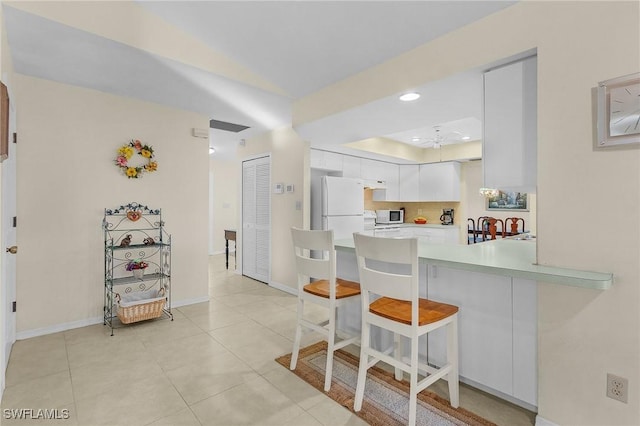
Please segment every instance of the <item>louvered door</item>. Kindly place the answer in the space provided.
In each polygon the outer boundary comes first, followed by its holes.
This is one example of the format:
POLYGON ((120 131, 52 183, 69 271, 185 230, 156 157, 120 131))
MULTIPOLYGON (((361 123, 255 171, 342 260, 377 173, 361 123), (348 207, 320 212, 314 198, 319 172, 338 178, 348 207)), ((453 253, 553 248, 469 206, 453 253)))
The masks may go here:
POLYGON ((244 275, 263 282, 268 283, 270 274, 270 213, 271 209, 270 202, 270 157, 264 157, 243 162, 242 218, 242 271, 244 275))

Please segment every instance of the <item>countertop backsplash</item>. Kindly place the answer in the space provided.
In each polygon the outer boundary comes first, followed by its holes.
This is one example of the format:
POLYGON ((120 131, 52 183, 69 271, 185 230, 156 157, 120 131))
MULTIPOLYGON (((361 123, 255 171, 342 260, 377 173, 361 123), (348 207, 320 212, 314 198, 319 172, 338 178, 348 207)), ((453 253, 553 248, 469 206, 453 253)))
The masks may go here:
POLYGON ((373 189, 365 189, 364 205, 366 210, 394 209, 405 208, 405 223, 413 223, 413 219, 419 216, 427 217, 427 223, 434 224, 439 224, 443 209, 454 208, 454 224, 459 225, 460 219, 457 215, 460 203, 458 202, 411 202, 373 201, 373 189))

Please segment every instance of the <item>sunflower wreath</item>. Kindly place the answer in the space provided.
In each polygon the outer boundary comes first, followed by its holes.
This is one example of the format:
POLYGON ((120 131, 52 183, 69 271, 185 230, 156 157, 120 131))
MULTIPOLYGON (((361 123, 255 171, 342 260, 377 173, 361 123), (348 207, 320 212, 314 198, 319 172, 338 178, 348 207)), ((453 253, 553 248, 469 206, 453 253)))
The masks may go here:
POLYGON ((124 145, 118 149, 118 154, 115 160, 115 164, 119 167, 128 178, 138 179, 146 172, 153 172, 157 170, 158 164, 154 159, 154 152, 152 147, 143 143, 139 140, 131 140, 128 144, 124 145), (136 153, 148 161, 146 164, 140 166, 136 166, 129 164, 129 161, 136 153))

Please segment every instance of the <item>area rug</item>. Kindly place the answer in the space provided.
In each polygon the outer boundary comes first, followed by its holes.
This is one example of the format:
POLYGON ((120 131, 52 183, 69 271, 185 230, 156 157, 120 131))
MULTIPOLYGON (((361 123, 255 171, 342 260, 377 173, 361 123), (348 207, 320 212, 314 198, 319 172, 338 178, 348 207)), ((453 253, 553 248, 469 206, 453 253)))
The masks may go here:
MULTIPOLYGON (((396 381, 392 374, 376 366, 369 369, 362 409, 356 414, 353 410, 354 395, 357 381, 358 358, 343 350, 339 350, 334 353, 334 360, 332 384, 330 391, 326 394, 334 400, 357 415, 372 426, 398 426, 407 424, 409 411, 408 407, 409 381, 396 381)), ((486 426, 495 424, 463 408, 452 409, 448 400, 440 397, 427 389, 418 394, 417 424, 441 426, 459 425, 486 426)), ((300 350, 295 374, 322 392, 324 387, 324 373, 326 362, 326 342, 320 342, 300 350)), ((275 359, 280 364, 289 370, 291 353, 275 359)))

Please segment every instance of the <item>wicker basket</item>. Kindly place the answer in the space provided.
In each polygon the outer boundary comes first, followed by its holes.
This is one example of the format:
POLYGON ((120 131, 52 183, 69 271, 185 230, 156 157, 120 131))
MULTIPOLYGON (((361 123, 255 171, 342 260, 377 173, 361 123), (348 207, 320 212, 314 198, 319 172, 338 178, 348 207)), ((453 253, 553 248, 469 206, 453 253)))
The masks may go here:
POLYGON ((127 324, 161 317, 166 300, 164 296, 164 288, 161 288, 158 293, 158 297, 151 299, 145 299, 123 305, 119 294, 116 294, 116 300, 118 303, 117 316, 123 324, 127 324))

